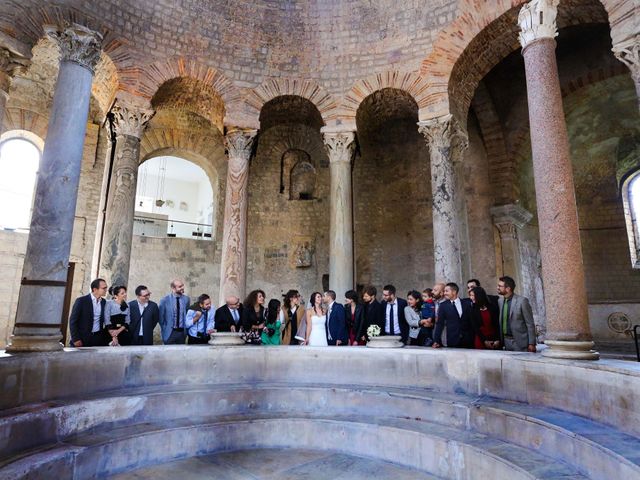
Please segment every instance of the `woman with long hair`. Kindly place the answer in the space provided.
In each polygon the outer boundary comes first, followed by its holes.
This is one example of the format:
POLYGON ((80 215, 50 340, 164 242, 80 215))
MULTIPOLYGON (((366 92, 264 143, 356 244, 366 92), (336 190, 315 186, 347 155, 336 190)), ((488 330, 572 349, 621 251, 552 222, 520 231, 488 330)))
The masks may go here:
POLYGON ((421 293, 415 290, 411 290, 407 296, 407 305, 404 311, 406 320, 410 327, 409 336, 411 346, 424 346, 424 344, 420 345, 418 338, 420 331, 421 323, 420 325, 421 319, 422 297, 421 293))
POLYGON ((301 304, 301 296, 298 290, 289 290, 284 296, 284 308, 281 309, 280 317, 283 325, 282 336, 282 345, 297 345, 304 342, 306 338, 306 333, 305 310, 301 304))
POLYGON ((326 328, 326 321, 325 312, 322 306, 322 294, 318 292, 314 292, 310 298, 310 307, 307 311, 307 321, 306 344, 310 346, 328 346, 326 328))
POLYGON ((263 290, 258 289, 250 292, 246 298, 243 305, 243 326, 245 342, 258 345, 261 345, 261 334, 264 327, 265 319, 265 310, 264 306, 265 298, 265 294, 263 290))
POLYGON ((499 322, 499 311, 498 306, 490 302, 485 290, 481 287, 475 287, 470 290, 469 295, 473 304, 472 317, 472 325, 474 332, 474 348, 479 349, 500 349, 499 322))
POLYGON ((108 290, 112 298, 108 300, 105 306, 105 328, 107 332, 106 337, 110 346, 131 345, 131 339, 129 332, 130 316, 130 311, 129 306, 126 300, 127 290, 125 286, 113 286, 108 290))
POLYGON ((263 345, 280 345, 280 330, 281 322, 279 319, 281 307, 281 302, 276 299, 271 299, 268 304, 265 315, 265 325, 261 335, 261 340, 263 345))
POLYGON ((349 346, 366 345, 366 342, 359 341, 366 333, 364 317, 364 307, 359 301, 357 292, 353 290, 349 290, 345 294, 346 301, 345 306, 348 333, 349 337, 349 346))

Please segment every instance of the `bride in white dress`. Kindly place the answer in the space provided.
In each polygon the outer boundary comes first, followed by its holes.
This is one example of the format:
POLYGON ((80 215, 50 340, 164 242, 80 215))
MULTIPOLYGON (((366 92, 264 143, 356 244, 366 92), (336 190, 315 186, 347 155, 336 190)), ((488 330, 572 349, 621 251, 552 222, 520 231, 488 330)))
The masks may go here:
POLYGON ((316 292, 311 295, 310 304, 311 302, 311 307, 306 311, 307 320, 306 344, 310 346, 327 346, 327 339, 325 323, 326 320, 325 313, 322 307, 322 294, 316 292))

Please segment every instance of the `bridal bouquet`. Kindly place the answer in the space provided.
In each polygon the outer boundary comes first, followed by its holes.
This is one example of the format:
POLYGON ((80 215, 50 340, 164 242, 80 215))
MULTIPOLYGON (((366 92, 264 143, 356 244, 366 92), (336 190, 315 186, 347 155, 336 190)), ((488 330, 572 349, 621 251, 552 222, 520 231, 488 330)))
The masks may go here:
POLYGON ((370 337, 376 337, 380 335, 381 331, 380 327, 377 325, 370 325, 367 330, 367 336, 370 337))

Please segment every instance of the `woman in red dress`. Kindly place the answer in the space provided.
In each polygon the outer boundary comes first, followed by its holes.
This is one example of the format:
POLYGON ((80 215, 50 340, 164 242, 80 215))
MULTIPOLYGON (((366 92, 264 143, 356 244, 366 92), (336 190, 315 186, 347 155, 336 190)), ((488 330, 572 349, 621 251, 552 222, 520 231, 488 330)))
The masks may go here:
POLYGON ((499 323, 499 312, 498 305, 494 305, 494 302, 490 302, 485 290, 481 287, 474 287, 469 294, 473 304, 472 319, 472 325, 475 333, 474 340, 474 349, 500 349, 499 323))

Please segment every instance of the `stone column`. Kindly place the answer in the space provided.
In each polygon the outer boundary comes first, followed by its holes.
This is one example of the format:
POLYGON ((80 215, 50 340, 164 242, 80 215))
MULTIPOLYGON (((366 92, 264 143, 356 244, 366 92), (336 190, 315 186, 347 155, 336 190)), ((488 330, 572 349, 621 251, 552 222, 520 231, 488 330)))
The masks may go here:
POLYGON ((324 137, 325 148, 330 162, 330 187, 329 254, 329 278, 330 288, 336 292, 338 298, 342 298, 345 292, 354 288, 353 247, 353 219, 352 196, 352 160, 355 149, 355 132, 351 131, 325 132, 324 137))
POLYGON ((101 53, 101 35, 76 24, 61 27, 45 27, 46 33, 57 42, 61 51, 61 61, 50 114, 46 140, 39 170, 29 236, 24 262, 15 326, 7 351, 13 352, 32 351, 52 351, 61 349, 61 322, 80 173, 94 70, 101 53))
POLYGON ((543 351, 543 355, 557 358, 598 359, 598 354, 592 350, 593 344, 589 325, 584 273, 572 168, 555 53, 557 30, 555 21, 559 0, 533 0, 521 9, 518 20, 521 29, 520 38, 525 64, 531 139, 540 239, 547 319, 547 349, 543 351))
POLYGON ((461 247, 460 243, 462 239, 460 229, 462 218, 458 207, 457 198, 458 192, 455 171, 455 164, 462 156, 468 145, 468 137, 451 114, 434 119, 418 123, 420 133, 424 135, 429 146, 431 169, 433 226, 434 242, 435 281, 455 282, 461 285, 464 280, 462 274, 461 247))
POLYGON ((621 42, 614 46, 612 50, 617 58, 626 65, 629 69, 636 88, 638 100, 638 105, 640 110, 640 33, 638 33, 623 42, 621 42))
POLYGON ((135 207, 135 201, 137 182, 137 175, 140 159, 140 141, 147 123, 154 114, 153 110, 136 107, 119 102, 113 108, 116 137, 115 155, 107 201, 99 275, 105 279, 109 285, 128 285, 135 207))
POLYGON ((242 300, 245 294, 246 282, 247 219, 249 165, 254 139, 258 131, 252 129, 232 128, 227 133, 225 137, 225 145, 228 152, 228 165, 226 185, 223 236, 222 243, 220 289, 220 305, 224 304, 226 298, 230 295, 238 296, 242 300))
POLYGON ((9 49, 0 46, 0 135, 4 131, 3 127, 7 100, 9 95, 9 90, 13 76, 21 71, 24 71, 30 63, 28 60, 14 53, 9 49))
POLYGON ((512 277, 521 289, 523 284, 521 268, 522 269, 517 231, 526 225, 531 219, 533 215, 529 212, 520 206, 515 204, 508 204, 491 208, 491 214, 493 218, 500 235, 502 257, 501 261, 502 265, 502 276, 507 275, 512 277))

